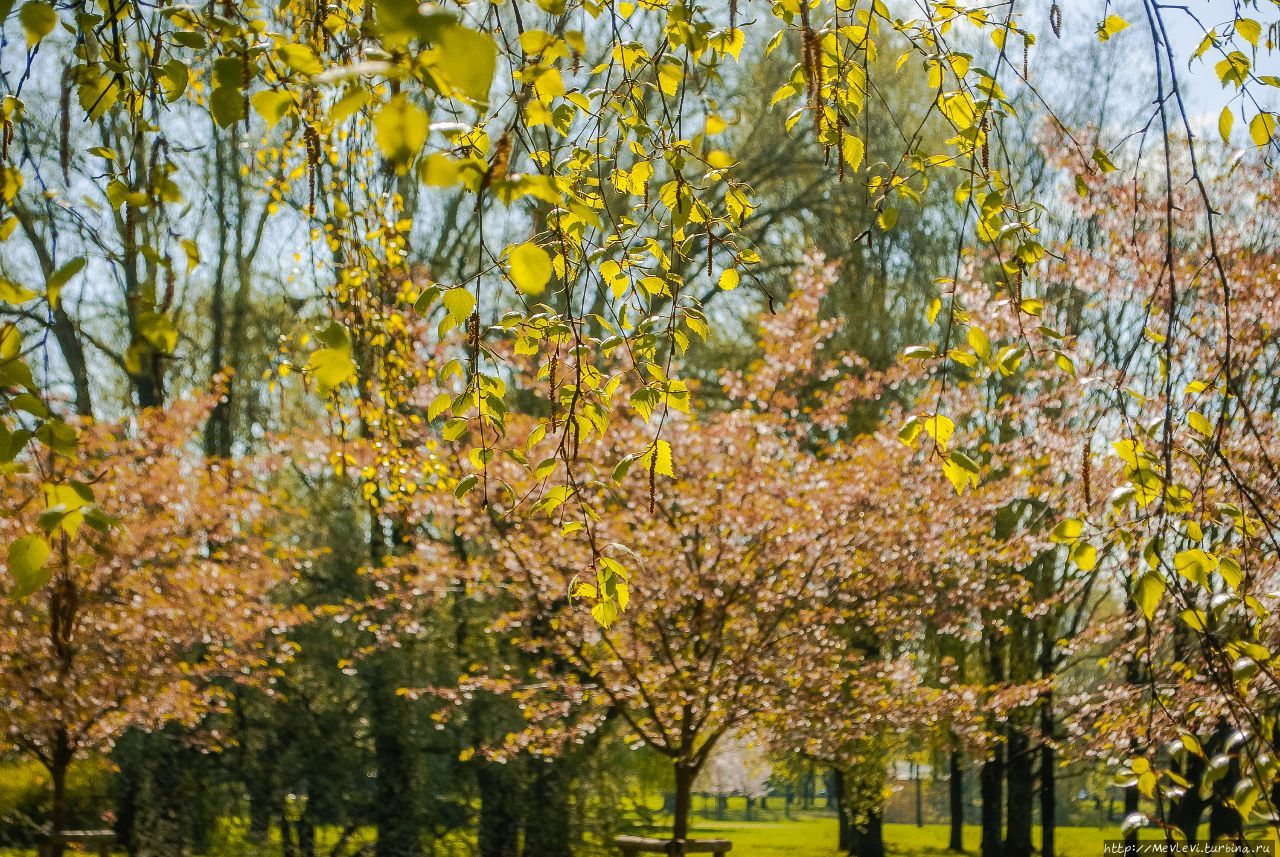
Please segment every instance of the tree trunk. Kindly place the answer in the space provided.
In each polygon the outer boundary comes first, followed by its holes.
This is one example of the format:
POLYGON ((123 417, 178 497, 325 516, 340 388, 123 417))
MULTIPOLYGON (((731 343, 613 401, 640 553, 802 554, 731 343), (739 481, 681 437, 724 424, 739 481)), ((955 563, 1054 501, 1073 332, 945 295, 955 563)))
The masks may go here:
POLYGON ((845 791, 845 780, 843 771, 836 769, 833 773, 831 782, 836 794, 837 819, 838 827, 838 848, 843 851, 851 850, 851 838, 850 833, 851 827, 847 801, 845 791))
POLYGON ((964 799, 962 754, 957 750, 953 750, 950 755, 949 805, 950 813, 950 832, 948 849, 952 851, 963 852, 964 799))
POLYGON ((369 723, 373 739, 376 770, 375 795, 373 818, 376 834, 375 857, 416 857, 422 852, 412 771, 412 750, 403 734, 402 716, 403 700, 395 696, 395 683, 388 674, 388 653, 377 653, 369 658, 363 671, 369 703, 369 723))
MULTIPOLYGON (((51 819, 52 831, 56 833, 66 829, 68 824, 66 792, 67 777, 72 759, 72 753, 67 728, 58 726, 55 733, 49 769, 52 783, 52 796, 51 819)), ((50 850, 51 857, 62 857, 64 850, 63 845, 55 843, 50 850)))
MULTIPOLYGON (((1041 744, 1039 770, 1039 787, 1041 830, 1041 857, 1054 857, 1056 833, 1056 748, 1055 744, 1056 724, 1053 697, 1053 683, 1041 697, 1040 714, 1040 732, 1041 744)), ((1042 678, 1054 681, 1057 663, 1055 623, 1046 617, 1043 621, 1041 641, 1040 671, 1042 678)), ((1051 587, 1052 577, 1044 582, 1051 587)))
POLYGON ((279 822, 281 839, 281 848, 283 857, 297 857, 297 850, 295 846, 293 827, 284 808, 282 801, 279 818, 279 822))
POLYGON ((569 770, 563 757, 547 762, 533 761, 534 770, 530 782, 530 796, 533 802, 526 817, 522 857, 568 857, 571 852, 571 795, 569 770))
POLYGON ((915 803, 916 827, 923 827, 924 823, 923 814, 923 800, 921 772, 918 763, 912 763, 915 783, 915 803))
POLYGON ((480 797, 480 806, 477 839, 479 857, 517 857, 519 841, 519 801, 518 784, 510 766, 500 765, 493 763, 482 763, 477 769, 476 774, 480 797))
POLYGON ((1181 796, 1171 802, 1168 821, 1182 832, 1188 845, 1197 842, 1198 830, 1204 807, 1204 802, 1199 793, 1206 765, 1204 759, 1200 756, 1188 753, 1184 762, 1173 761, 1173 770, 1186 779, 1189 785, 1181 796))
POLYGON ((679 841, 683 841, 688 839, 692 789, 697 769, 677 760, 674 767, 675 802, 673 816, 673 827, 672 838, 679 841))
MULTIPOLYGON (((1136 785, 1124 788, 1124 814, 1122 823, 1138 812, 1140 796, 1136 785)), ((1138 840, 1138 829, 1135 825, 1125 836, 1126 853, 1131 853, 1130 848, 1136 848, 1138 840)))
MULTIPOLYGON (((1005 747, 996 740, 980 771, 981 811, 981 857, 1003 857, 1003 787, 1005 775, 1005 747)), ((1004 683, 1006 676, 1002 641, 997 637, 997 632, 989 625, 983 629, 988 665, 988 682, 994 686, 1004 683)), ((997 732, 993 723, 992 736, 997 732)))
POLYGON ((851 832, 851 846, 850 853, 858 857, 885 857, 882 816, 880 808, 867 810, 864 818, 855 823, 851 832))
POLYGON ((1006 832, 1003 853, 1005 857, 1031 857, 1033 848, 1032 841, 1034 777, 1032 754, 1027 732, 1010 722, 1007 741, 1008 755, 1006 773, 1008 786, 1006 832))
POLYGON ((1040 812, 1041 824, 1041 857, 1054 857, 1055 851, 1056 805, 1056 780, 1055 775, 1056 755, 1053 743, 1054 725, 1054 717, 1051 693, 1045 693, 1041 703, 1041 735, 1042 743, 1040 752, 1039 779, 1040 812))
MULTIPOLYGON (((209 373, 211 381, 217 379, 226 367, 224 348, 226 341, 226 272, 229 253, 227 238, 230 230, 227 214, 226 187, 228 167, 222 133, 216 123, 211 123, 213 142, 214 166, 214 211, 217 218, 217 253, 210 299, 209 373)), ((231 449, 231 400, 233 379, 228 379, 227 388, 210 413, 205 428, 205 454, 211 457, 229 457, 231 449)))
POLYGON ((1214 784, 1209 817, 1209 843, 1215 843, 1224 839, 1237 842, 1243 841, 1243 818, 1232 802, 1234 792, 1241 779, 1239 756, 1229 745, 1231 728, 1224 720, 1217 731, 1215 743, 1221 746, 1219 752, 1225 752, 1230 756, 1226 775, 1214 784))
POLYGON ((980 772, 981 808, 981 857, 1002 857, 1003 849, 1002 832, 1004 763, 1004 751, 1002 746, 998 744, 992 748, 990 757, 984 762, 980 772))
POLYGON ((264 790, 256 788, 254 784, 258 782, 259 777, 246 778, 246 786, 248 797, 248 828, 245 836, 249 842, 257 844, 266 843, 269 837, 272 800, 270 788, 264 790))
MULTIPOLYGON (((86 353, 76 325, 67 312, 63 301, 59 300, 52 312, 52 330, 72 379, 76 415, 92 418, 93 406, 86 353)), ((49 246, 42 241, 28 212, 21 207, 15 207, 14 212, 36 255, 43 277, 47 282, 56 270, 56 261, 49 246)))
POLYGON ((304 812, 303 817, 295 824, 300 857, 316 857, 315 840, 315 826, 309 812, 304 812))

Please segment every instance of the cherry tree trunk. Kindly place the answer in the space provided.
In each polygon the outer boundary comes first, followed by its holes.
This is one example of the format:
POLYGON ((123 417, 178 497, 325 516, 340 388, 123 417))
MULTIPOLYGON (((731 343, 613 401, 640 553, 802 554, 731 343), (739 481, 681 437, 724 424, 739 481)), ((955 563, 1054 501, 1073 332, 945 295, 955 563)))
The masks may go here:
POLYGON ((835 793, 838 825, 838 849, 845 851, 850 850, 851 846, 850 832, 851 828, 848 806, 845 790, 845 780, 843 771, 836 769, 833 773, 831 780, 832 787, 835 793))
MULTIPOLYGON (((992 746, 980 772, 981 812, 981 857, 1003 857, 1003 787, 1005 775, 1004 746, 997 742, 992 746)), ((988 681, 995 686, 1005 680, 1005 670, 1003 646, 991 628, 983 628, 988 662, 988 681)))
POLYGON ((1039 775, 1039 787, 1041 827, 1041 857, 1054 857, 1055 851, 1056 805, 1056 781, 1055 777, 1056 755, 1052 742, 1054 721, 1051 696, 1046 693, 1041 706, 1041 723, 1042 743, 1040 752, 1039 775))
MULTIPOLYGON (((50 774, 52 782, 52 796, 51 817, 52 829, 55 833, 66 829, 68 824, 66 788, 69 769, 72 759, 72 754, 68 733, 65 727, 58 727, 55 732, 51 757, 50 774)), ((50 852, 53 857, 62 857, 64 850, 62 844, 54 842, 50 852)))
POLYGON ((1008 785, 1006 831, 1004 846, 1004 857, 1031 857, 1032 851, 1033 802, 1034 787, 1033 762, 1029 739, 1025 730, 1011 723, 1009 728, 1007 741, 1008 759, 1006 772, 1008 785))
POLYGON ((678 840, 685 840, 689 838, 689 821, 691 810, 692 787, 697 773, 697 768, 689 766, 681 762, 677 761, 674 766, 674 776, 675 794, 673 814, 673 829, 672 838, 678 840))
POLYGON ((521 799, 518 780, 512 766, 493 763, 482 763, 476 772, 480 798, 479 824, 477 834, 478 854, 482 857, 518 857, 520 822, 519 803, 521 799))
POLYGON ((949 801, 950 821, 949 850, 960 852, 964 850, 963 845, 964 803, 963 757, 959 751, 954 750, 950 753, 949 766, 949 801))
POLYGON ((882 816, 880 808, 867 811, 865 817, 855 822, 852 828, 850 837, 851 841, 850 853, 856 857, 885 857, 882 816))
POLYGON ((571 811, 569 762, 563 757, 548 762, 534 761, 529 791, 531 802, 526 818, 522 854, 526 857, 552 857, 571 854, 571 811))
POLYGON ((421 835, 416 808, 414 781, 412 774, 412 749, 406 737, 404 701, 395 695, 395 683, 390 673, 389 653, 381 652, 369 658, 364 674, 368 697, 370 730, 372 734, 377 775, 375 783, 374 824, 376 831, 375 857, 415 857, 422 852, 421 835))

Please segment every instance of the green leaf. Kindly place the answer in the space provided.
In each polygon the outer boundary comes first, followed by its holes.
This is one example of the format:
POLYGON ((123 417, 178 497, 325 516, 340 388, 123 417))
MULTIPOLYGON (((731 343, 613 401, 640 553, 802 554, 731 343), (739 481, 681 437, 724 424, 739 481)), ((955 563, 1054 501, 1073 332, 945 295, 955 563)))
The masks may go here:
POLYGON ((383 106, 374 119, 375 139, 384 156, 403 173, 408 164, 424 146, 428 135, 428 114, 403 93, 395 96, 383 106))
POLYGON ((1233 51, 1215 65, 1215 70, 1223 86, 1233 83, 1240 89, 1247 80, 1251 65, 1249 58, 1239 51, 1233 51))
POLYGON ((944 457, 942 465, 944 474, 958 494, 963 494, 966 488, 976 488, 979 482, 980 468, 974 460, 962 452, 953 450, 944 457))
POLYGON ((168 355, 173 353, 177 345, 178 333, 171 320, 164 314, 152 311, 145 311, 138 314, 137 325, 138 333, 150 346, 160 353, 168 355))
POLYGON ((14 598, 23 598, 48 582, 51 576, 51 570, 46 567, 50 554, 50 547, 43 537, 37 534, 31 534, 18 539, 9 546, 8 553, 8 565, 9 571, 16 581, 16 587, 11 594, 14 598))
POLYGON ((1174 567, 1177 572, 1190 581, 1206 589, 1209 585, 1208 575, 1218 568, 1218 560, 1203 550, 1197 548, 1180 552, 1174 556, 1174 567))
POLYGON ((352 357, 352 347, 348 333, 342 326, 335 322, 329 325, 318 337, 326 346, 317 350, 310 355, 306 367, 315 379, 323 392, 329 393, 344 383, 356 381, 356 366, 352 357))
POLYGON ((516 246, 510 251, 508 259, 512 281, 522 293, 534 296, 543 294, 552 274, 552 264, 550 255, 539 246, 530 241, 516 246))
POLYGON ((933 414, 924 423, 925 431, 932 437, 939 447, 945 450, 954 432, 954 422, 947 416, 940 414, 933 414))
POLYGON ((433 38, 437 51, 432 70, 438 81, 442 82, 454 94, 458 94, 478 105, 486 105, 496 68, 497 45, 490 35, 454 23, 440 28, 433 38))
POLYGON ((1118 169, 1111 160, 1106 152, 1100 148, 1095 148, 1092 158, 1104 174, 1118 169))
POLYGON ((1179 616, 1186 624, 1194 630, 1200 632, 1206 631, 1208 626, 1207 621, 1207 615, 1204 611, 1196 609, 1187 609, 1180 612, 1179 616))
POLYGON ((618 616, 618 609, 614 602, 607 600, 600 600, 592 607, 591 614, 594 620, 602 627, 607 629, 611 626, 618 616))
POLYGON ((1188 422, 1193 430, 1206 437, 1210 437, 1213 433, 1213 429, 1212 425, 1204 415, 1196 411, 1190 411, 1188 414, 1188 422))
POLYGON ((990 346, 990 341, 986 334, 980 328, 971 326, 968 331, 967 335, 968 343, 973 349, 976 355, 984 361, 989 360, 991 355, 990 346))
POLYGON ((1100 42, 1105 42, 1117 34, 1130 26, 1126 20, 1118 15, 1113 14, 1108 16, 1105 20, 1099 23, 1097 27, 1097 32, 1100 42))
POLYGON ((36 437, 47 447, 53 451, 68 456, 75 451, 79 436, 77 430, 72 426, 60 420, 48 420, 39 427, 36 432, 36 437))
POLYGON ((58 17, 51 4, 37 0, 32 0, 23 5, 19 12, 19 20, 26 36, 28 46, 34 46, 51 33, 57 24, 58 17))
POLYGON ((0 278, 0 301, 10 304, 21 304, 31 300, 38 296, 38 294, 7 279, 0 278))
POLYGON ((449 317, 459 324, 465 321, 474 311, 476 304, 476 298, 469 290, 459 287, 447 289, 442 300, 449 317))
POLYGON ((898 218, 898 210, 894 207, 889 207, 880 213, 876 221, 881 230, 886 232, 892 229, 896 223, 898 218))
POLYGON ((444 187, 453 185, 457 182, 460 170, 458 161, 443 154, 437 153, 426 156, 419 162, 418 173, 419 181, 428 186, 435 187, 444 187))
POLYGON ((1018 369, 1025 352, 1021 346, 1008 345, 1003 347, 1000 351, 998 356, 997 363, 998 368, 1001 374, 1007 376, 1013 375, 1018 369))
POLYGON ((1255 47, 1257 47, 1261 32, 1261 26, 1259 22, 1255 20, 1246 18, 1241 18, 1235 22, 1235 32, 1255 47))
POLYGON ((210 96, 210 108, 215 122, 221 127, 228 127, 245 118, 244 100, 241 88, 230 86, 216 86, 210 96))
POLYGON ((268 128, 272 127, 279 122, 294 104, 294 96, 288 91, 264 90, 252 95, 251 100, 252 107, 264 120, 268 128))
POLYGON ((1261 795, 1261 791, 1256 783, 1249 779, 1241 779, 1237 784, 1232 793, 1232 801, 1245 822, 1249 821, 1255 806, 1261 795))
POLYGON ((1156 609, 1166 589, 1165 580, 1157 573, 1149 571, 1141 576, 1137 582, 1134 592, 1134 602, 1149 621, 1153 618, 1156 609))
POLYGON ((1225 557, 1220 559, 1217 571, 1224 581, 1234 590, 1238 590, 1244 579, 1243 570, 1237 561, 1229 557, 1225 557))
POLYGON ((64 286, 81 270, 85 267, 86 261, 85 257, 78 257, 61 266, 50 275, 46 283, 46 296, 52 306, 56 308, 60 299, 60 293, 64 286))
POLYGON ((460 479, 454 491, 455 498, 462 499, 478 482, 478 474, 472 474, 460 479))
POLYGON ((1073 518, 1067 518, 1056 525, 1050 536, 1051 541, 1060 544, 1068 544, 1073 543, 1079 539, 1083 530, 1083 521, 1073 518))
POLYGON ((912 416, 905 421, 898 433, 898 439, 907 446, 913 445, 923 428, 923 424, 920 416, 912 416))
POLYGON ((14 409, 24 411, 38 418, 42 419, 49 416, 49 411, 42 400, 30 392, 22 392, 9 399, 9 406, 14 409))
POLYGON ((1256 146, 1260 147, 1269 144, 1275 135, 1276 127, 1275 115, 1267 112, 1259 112, 1251 121, 1249 127, 1251 138, 1256 146))
POLYGON ((672 451, 668 441, 658 438, 641 457, 641 462, 646 472, 651 468, 655 474, 674 478, 672 451))
POLYGON ((160 82, 164 92, 165 100, 171 103, 177 100, 185 93, 190 81, 190 71, 188 66, 180 60, 172 59, 160 67, 160 82))
POLYGON ((615 467, 612 473, 612 478, 614 482, 621 483, 628 473, 631 466, 639 456, 635 454, 630 454, 621 458, 615 467))
POLYGON ((323 66, 313 50, 309 46, 302 44, 288 44, 280 47, 277 52, 285 62, 294 70, 307 75, 319 74, 323 70, 323 66))
POLYGON ((452 397, 447 393, 441 393, 432 400, 428 407, 428 420, 433 421, 439 417, 452 403, 452 397))
POLYGON ((863 139, 848 133, 843 133, 841 140, 841 153, 844 160, 855 173, 861 165, 865 155, 865 145, 863 139))
POLYGON ((1070 550, 1070 559, 1083 571, 1087 572, 1095 569, 1097 558, 1097 552, 1093 545, 1085 541, 1077 541, 1070 550))

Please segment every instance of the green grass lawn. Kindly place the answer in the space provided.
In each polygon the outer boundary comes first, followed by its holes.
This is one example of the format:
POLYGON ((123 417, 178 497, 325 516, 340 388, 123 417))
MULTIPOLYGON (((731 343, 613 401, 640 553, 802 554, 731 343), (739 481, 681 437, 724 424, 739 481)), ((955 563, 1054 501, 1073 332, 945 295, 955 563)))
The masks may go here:
MULTIPOLYGON (((834 817, 820 814, 799 814, 792 820, 750 822, 742 821, 715 821, 695 817, 693 835, 698 838, 725 838, 733 841, 733 857, 844 857, 836 847, 836 822, 834 817)), ((948 831, 945 825, 930 825, 886 824, 885 839, 890 857, 945 857, 951 853, 946 850, 948 831)), ((1057 857, 1101 857, 1103 838, 1119 837, 1119 831, 1088 827, 1060 827, 1057 832, 1057 857)), ((980 837, 977 826, 967 826, 965 832, 965 845, 970 854, 976 853, 980 837)), ((0 849, 0 857, 33 857, 33 852, 0 849)), ((1039 841, 1039 830, 1035 829, 1035 842, 1039 841)), ((248 857, 243 851, 235 857, 248 857)), ((278 847, 268 851, 278 854, 278 847)))
MULTIPOLYGON (((693 835, 703 838, 726 838, 734 843, 732 854, 743 857, 839 857, 842 853, 836 847, 836 823, 833 817, 814 815, 790 821, 766 822, 719 822, 698 820, 693 835)), ((897 857, 940 857, 947 854, 948 827, 941 825, 928 825, 886 824, 884 832, 888 853, 897 857)), ((1057 857, 1101 857, 1103 838, 1119 837, 1119 831, 1087 827, 1062 827, 1057 830, 1057 857)), ((965 845, 970 854, 976 852, 981 837, 977 826, 966 826, 965 845)), ((1034 832, 1037 844, 1040 834, 1038 827, 1034 832)))

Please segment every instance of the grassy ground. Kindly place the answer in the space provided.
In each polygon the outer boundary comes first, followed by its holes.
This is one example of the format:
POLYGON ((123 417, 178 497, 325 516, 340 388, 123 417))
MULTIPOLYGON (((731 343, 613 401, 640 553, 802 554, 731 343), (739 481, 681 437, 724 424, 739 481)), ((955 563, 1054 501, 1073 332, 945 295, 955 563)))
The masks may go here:
MULTIPOLYGON (((830 816, 811 814, 787 820, 757 822, 696 820, 692 834, 698 838, 726 838, 733 842, 733 857, 845 857, 836 847, 836 821, 830 816)), ((886 824, 885 837, 889 857, 946 857, 948 832, 945 825, 926 825, 886 824)), ((1057 830, 1057 857, 1101 857, 1103 837, 1119 837, 1118 831, 1081 827, 1062 827, 1057 830)), ((965 832, 965 844, 970 854, 976 852, 979 841, 979 828, 970 825, 965 832)), ((33 852, 0 849, 0 857, 33 857, 33 852)), ((243 851, 234 857, 249 857, 243 851)), ((1039 832, 1037 828, 1034 839, 1038 844, 1039 832)))
MULTIPOLYGON (((734 857, 842 857, 836 846, 836 823, 833 817, 811 816, 790 821, 768 822, 698 822, 693 835, 705 838, 724 838, 732 840, 734 857)), ((884 833, 889 857, 941 857, 947 854, 948 827, 941 825, 926 825, 886 824, 884 833)), ((1118 831, 1107 831, 1096 828, 1062 827, 1057 829, 1057 857, 1102 857, 1102 839, 1119 835, 1118 831)), ((965 845, 971 854, 977 850, 980 834, 976 825, 965 829, 965 845)), ((1035 831, 1035 841, 1040 840, 1038 827, 1035 831)))

